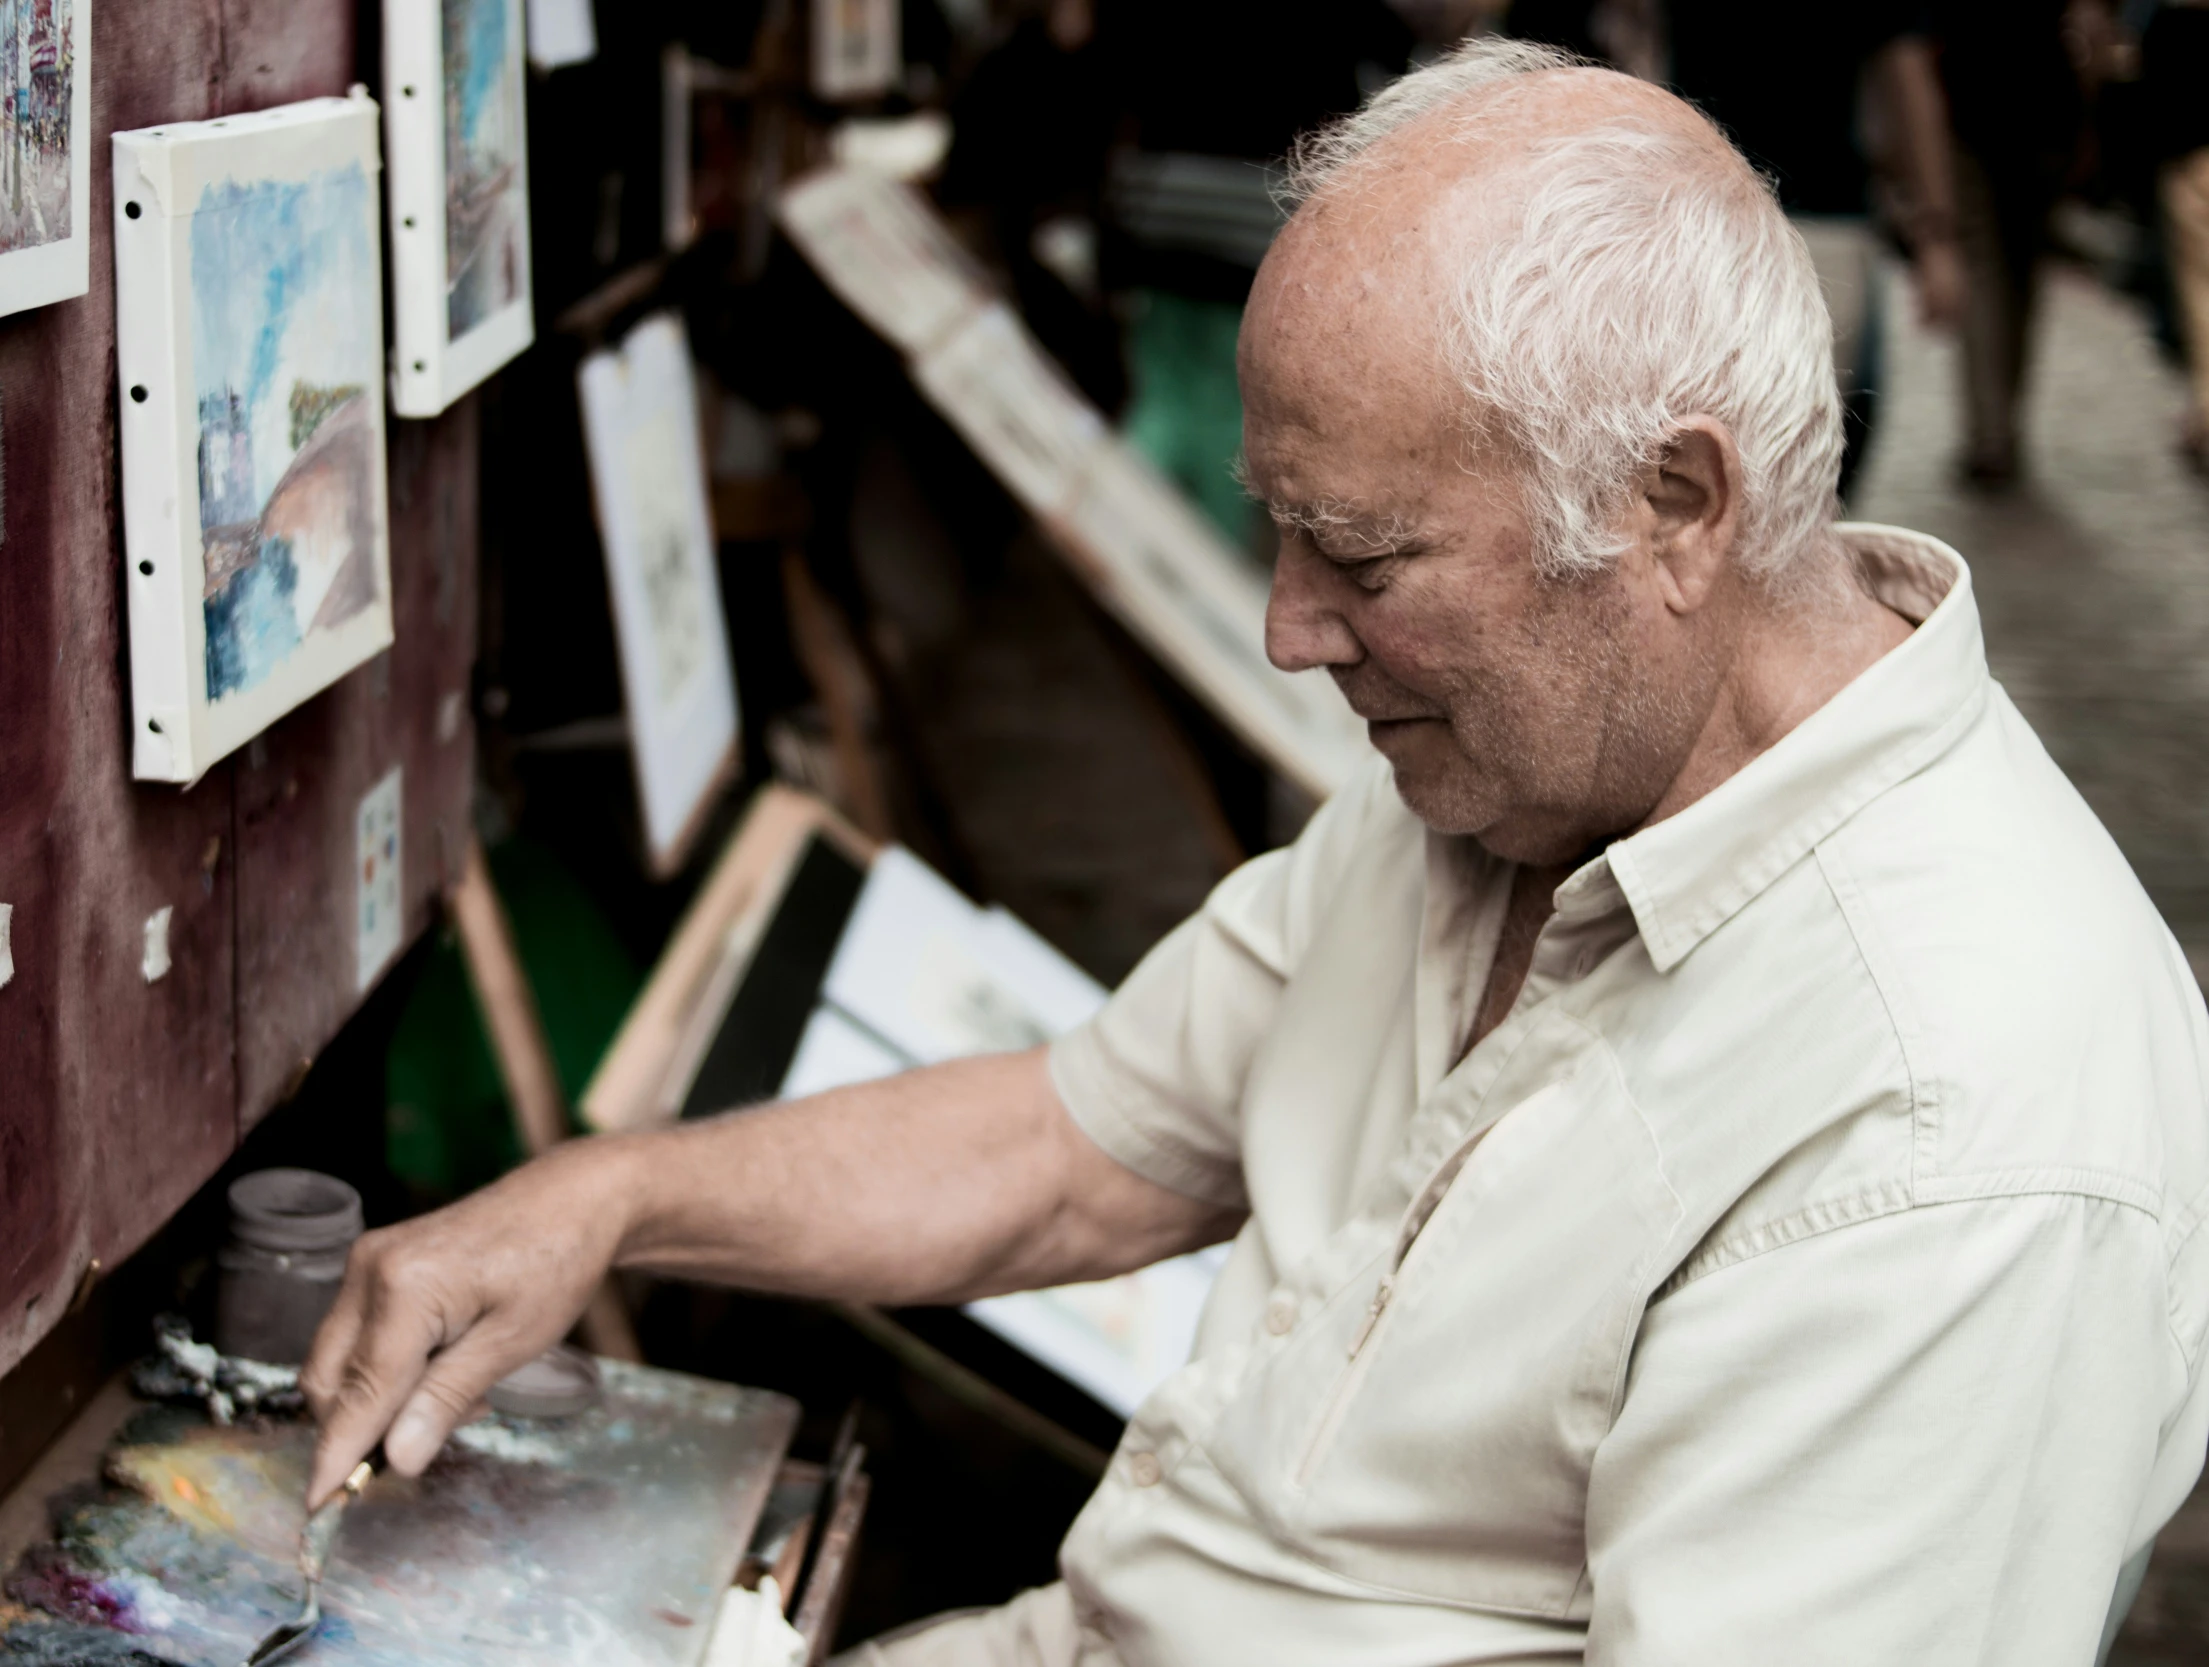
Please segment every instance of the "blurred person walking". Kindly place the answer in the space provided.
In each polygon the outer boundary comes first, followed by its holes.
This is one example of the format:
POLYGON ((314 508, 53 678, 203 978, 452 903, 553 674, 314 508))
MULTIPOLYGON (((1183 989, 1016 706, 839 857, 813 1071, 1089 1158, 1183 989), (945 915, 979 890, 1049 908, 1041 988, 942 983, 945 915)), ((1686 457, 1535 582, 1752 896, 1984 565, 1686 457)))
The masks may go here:
POLYGON ((1781 204, 1809 247, 1833 321, 1835 364, 1843 392, 1846 444, 1839 489, 1845 495, 1864 454, 1876 415, 1879 379, 1878 237, 1871 216, 1871 167, 1861 140, 1865 94, 1877 96, 1896 144, 1904 194, 1896 219, 1911 256, 1920 314, 1928 323, 1953 324, 1961 314, 1964 294, 1945 113, 1930 41, 1918 27, 1922 8, 1912 0, 1876 0, 1848 6, 1774 7, 1757 0, 1573 0, 1513 0, 1504 25, 1509 33, 1611 61, 1632 72, 1653 74, 1668 57, 1671 87, 1714 119, 1775 184, 1781 204))
POLYGON ((1966 300, 1961 323, 1965 448, 1959 467, 1966 481, 1993 488, 2005 485, 2017 475, 2022 397, 2029 366, 2040 262, 2052 209, 2076 162, 2086 109, 2080 73, 2066 45, 2066 32, 2107 16, 2095 0, 1932 0, 1928 18, 1954 138, 1956 230, 1966 277, 1966 300))
POLYGON ((2160 189, 2173 291, 2188 363, 2191 397, 2180 441, 2181 450, 2198 473, 2209 474, 2209 0, 2162 0, 2141 38, 2141 72, 2153 142, 2163 162, 2160 189))

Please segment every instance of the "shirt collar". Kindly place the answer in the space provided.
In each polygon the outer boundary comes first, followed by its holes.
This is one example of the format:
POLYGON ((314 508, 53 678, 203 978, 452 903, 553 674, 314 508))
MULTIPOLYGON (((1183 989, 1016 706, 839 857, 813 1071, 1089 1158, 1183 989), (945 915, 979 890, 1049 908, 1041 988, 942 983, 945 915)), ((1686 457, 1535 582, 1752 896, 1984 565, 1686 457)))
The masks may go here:
POLYGON ((1862 807, 1948 750, 1982 709, 1991 684, 1968 570, 1958 553, 1933 538, 1892 527, 1851 523, 1837 529, 1876 597, 1917 624, 1917 630, 1749 764, 1688 808, 1614 845, 1569 878, 1557 891, 1557 911, 1565 920, 1607 912, 1624 896, 1657 971, 1666 972, 1862 807))

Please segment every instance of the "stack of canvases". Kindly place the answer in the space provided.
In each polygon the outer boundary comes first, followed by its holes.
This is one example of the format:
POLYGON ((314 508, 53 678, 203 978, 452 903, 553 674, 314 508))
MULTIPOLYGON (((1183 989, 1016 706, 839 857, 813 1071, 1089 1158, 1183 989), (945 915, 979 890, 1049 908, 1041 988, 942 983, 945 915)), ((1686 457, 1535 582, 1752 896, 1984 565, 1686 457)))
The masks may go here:
MULTIPOLYGON (((183 784, 393 642, 384 434, 387 367, 376 174, 388 167, 394 338, 388 356, 390 408, 403 417, 433 417, 532 343, 522 0, 389 0, 384 9, 385 111, 363 90, 258 112, 113 134, 114 227, 135 776, 183 784)), ((672 321, 659 320, 629 350, 586 364, 582 380, 650 843, 660 865, 669 865, 733 757, 736 709, 715 573, 687 352, 672 321)), ((0 313, 86 293, 91 0, 0 0, 0 37, 29 46, 0 56, 0 313)))

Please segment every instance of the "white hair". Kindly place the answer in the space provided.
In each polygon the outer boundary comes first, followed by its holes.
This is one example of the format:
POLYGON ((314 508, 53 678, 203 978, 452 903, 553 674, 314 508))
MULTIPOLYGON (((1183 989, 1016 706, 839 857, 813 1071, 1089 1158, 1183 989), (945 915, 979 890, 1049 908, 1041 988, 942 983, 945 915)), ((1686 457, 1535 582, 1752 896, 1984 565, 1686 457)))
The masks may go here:
MULTIPOLYGON (((1537 139, 1521 154, 1526 187, 1515 234, 1468 237, 1444 334, 1449 368, 1465 392, 1476 429, 1501 435, 1524 456, 1539 570, 1556 577, 1603 570, 1624 550, 1617 527, 1638 474, 1658 458, 1681 420, 1701 413, 1725 423, 1739 445, 1745 476, 1738 560, 1775 589, 1824 588, 1843 436, 1829 318, 1807 248, 1752 168, 1715 166, 1710 148, 1673 124, 1613 111, 1579 131, 1537 139)), ((1485 137, 1516 100, 1512 83, 1580 62, 1541 46, 1482 37, 1380 91, 1357 113, 1300 142, 1292 158, 1286 195, 1297 205, 1354 187, 1375 147, 1429 114, 1446 113, 1457 137, 1485 137)))

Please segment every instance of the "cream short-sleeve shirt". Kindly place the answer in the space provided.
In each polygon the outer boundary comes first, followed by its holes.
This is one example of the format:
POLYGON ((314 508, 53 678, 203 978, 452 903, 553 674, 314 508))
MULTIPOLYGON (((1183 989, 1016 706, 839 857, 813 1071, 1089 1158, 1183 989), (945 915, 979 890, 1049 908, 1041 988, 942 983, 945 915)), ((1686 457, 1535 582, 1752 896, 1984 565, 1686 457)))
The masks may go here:
POLYGON ((2209 1413, 2200 1363, 2209 1316, 2209 1028, 2190 970, 2109 838, 1987 672, 1967 570, 1945 546, 1892 528, 1844 529, 1872 585, 1920 628, 1781 742, 1687 811, 1616 843, 1564 883, 1513 1015, 1461 1059, 1511 884, 1510 866, 1422 828, 1378 763, 1324 808, 1295 845, 1239 869, 1051 1059, 1070 1114, 1117 1161, 1173 1190, 1250 1210, 1187 1366, 1145 1404, 1061 1554, 1074 1659, 1091 1667, 1418 1667, 1545 1660, 1683 1667, 2091 1662, 2121 1563, 2165 1522, 2199 1471, 2209 1413))

